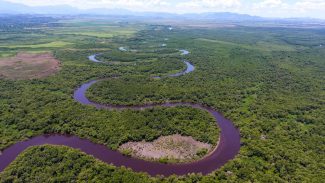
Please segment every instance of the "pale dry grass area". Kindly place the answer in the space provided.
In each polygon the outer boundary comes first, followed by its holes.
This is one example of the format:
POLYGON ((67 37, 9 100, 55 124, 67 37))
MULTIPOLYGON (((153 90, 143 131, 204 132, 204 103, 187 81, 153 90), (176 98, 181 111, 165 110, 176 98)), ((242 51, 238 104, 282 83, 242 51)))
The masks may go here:
POLYGON ((160 137, 156 140, 152 142, 148 142, 144 141, 140 142, 128 142, 124 144, 119 147, 119 151, 130 156, 134 157, 148 160, 159 161, 162 159, 166 160, 168 162, 189 162, 194 161, 208 154, 213 148, 213 145, 197 141, 191 137, 187 136, 183 136, 176 134, 177 135, 164 136, 160 137), (203 156, 198 154, 201 150, 206 151, 203 156))
POLYGON ((37 54, 33 53, 19 52, 15 57, 1 58, 0 61, 0 77, 5 78, 17 80, 32 79, 39 78, 43 78, 51 75, 57 72, 60 68, 60 64, 59 60, 55 59, 51 53, 39 53, 37 54))

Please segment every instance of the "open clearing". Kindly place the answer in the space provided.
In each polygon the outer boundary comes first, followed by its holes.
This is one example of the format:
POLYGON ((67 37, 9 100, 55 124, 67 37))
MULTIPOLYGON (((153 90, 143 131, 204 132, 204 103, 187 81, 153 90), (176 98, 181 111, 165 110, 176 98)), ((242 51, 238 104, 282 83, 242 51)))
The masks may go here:
POLYGON ((7 58, 1 58, 0 61, 0 76, 3 77, 11 79, 28 79, 41 78, 46 77, 52 74, 57 72, 59 69, 60 62, 56 59, 55 59, 51 53, 46 53, 36 54, 20 52, 16 56, 7 58))
POLYGON ((72 44, 72 43, 61 41, 55 41, 53 42, 41 44, 25 45, 8 45, 10 46, 6 45, 0 45, 0 48, 8 48, 12 49, 17 48, 59 48, 67 46, 72 44))
POLYGON ((176 135, 164 136, 160 137, 156 140, 152 142, 144 142, 146 141, 138 142, 129 142, 124 144, 119 147, 119 151, 125 154, 135 157, 150 160, 157 160, 167 162, 171 161, 175 162, 187 162, 192 161, 196 159, 201 158, 211 151, 212 145, 205 143, 197 141, 191 137, 182 136, 177 134, 176 135))

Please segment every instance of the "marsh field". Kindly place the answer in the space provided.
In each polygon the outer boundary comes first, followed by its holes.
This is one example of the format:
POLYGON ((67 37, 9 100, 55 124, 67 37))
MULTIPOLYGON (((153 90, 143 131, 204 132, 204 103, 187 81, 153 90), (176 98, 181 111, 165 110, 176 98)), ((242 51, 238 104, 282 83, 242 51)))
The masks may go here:
MULTIPOLYGON (((186 106, 170 107, 157 107, 141 110, 105 110, 81 104, 74 100, 73 95, 76 89, 86 82, 102 78, 111 78, 96 83, 90 87, 86 94, 90 100, 102 104, 108 104, 132 106, 170 102, 186 102, 209 106, 219 111, 239 129, 241 146, 237 156, 218 169, 206 175, 198 174, 191 174, 180 176, 152 176, 144 172, 138 172, 126 167, 109 165, 79 150, 64 146, 50 145, 34 146, 27 149, 0 173, 0 182, 201 182, 322 182, 325 178, 324 170, 325 162, 325 122, 325 28, 301 28, 237 26, 196 27, 173 24, 118 20, 114 19, 70 17, 61 18, 29 16, 24 18, 14 16, 0 18, 0 152, 16 143, 44 134, 59 134, 72 135, 103 145, 112 150, 118 151, 123 144, 134 143, 154 143, 161 137, 182 136, 211 149, 218 145, 218 140, 221 133, 212 116, 206 111, 186 106), (186 67, 181 59, 189 60, 195 67, 195 71, 179 77, 165 77, 171 74, 183 71, 186 67), (88 56, 100 53, 98 57, 103 63, 90 62, 88 56), (180 49, 187 49, 191 54, 180 55, 180 49)), ((191 153, 194 161, 210 154, 206 149, 197 149, 191 153)), ((159 157, 156 161, 163 163, 175 163, 175 157, 159 157)), ((167 147, 184 146, 184 142, 174 143, 172 139, 167 147)), ((133 156, 131 150, 124 150, 125 156, 133 156)))

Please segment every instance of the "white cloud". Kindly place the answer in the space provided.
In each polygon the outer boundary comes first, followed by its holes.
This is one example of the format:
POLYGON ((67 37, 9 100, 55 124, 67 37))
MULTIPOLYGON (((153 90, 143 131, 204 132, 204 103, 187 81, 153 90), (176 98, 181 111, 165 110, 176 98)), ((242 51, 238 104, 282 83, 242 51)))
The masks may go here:
POLYGON ((295 8, 296 8, 307 11, 312 10, 320 10, 324 11, 323 13, 325 14, 325 0, 304 0, 300 1, 295 4, 295 8))
MULTIPOLYGON (((89 2, 88 0, 88 4, 90 4, 94 7, 99 7, 113 8, 111 7, 119 8, 138 9, 142 10, 147 9, 151 7, 156 7, 167 6, 170 4, 166 1, 162 0, 100 0, 96 2, 89 2)), ((90 6, 86 7, 89 8, 89 7, 90 6)))
POLYGON ((241 1, 239 0, 226 0, 228 1, 222 0, 187 0, 189 1, 182 2, 177 4, 176 6, 179 10, 181 12, 189 12, 187 11, 194 12, 198 12, 217 11, 227 11, 234 10, 239 7, 240 7, 241 3, 241 1))
POLYGON ((180 6, 192 6, 196 7, 213 8, 227 8, 231 7, 238 6, 241 4, 240 0, 226 0, 228 1, 220 0, 191 0, 189 1, 184 2, 177 4, 180 6))
POLYGON ((25 5, 36 6, 58 5, 59 5, 63 4, 81 8, 100 8, 121 7, 131 7, 138 8, 142 7, 159 6, 164 6, 168 5, 168 2, 164 0, 53 0, 7 0, 7 1, 25 4, 25 5))
POLYGON ((258 15, 262 16, 277 17, 310 17, 325 18, 325 0, 297 0, 293 2, 292 1, 278 0, 265 0, 261 2, 254 3, 251 9, 251 12, 258 15))
POLYGON ((285 4, 281 1, 283 0, 266 0, 264 1, 263 1, 259 3, 258 3, 255 5, 257 9, 258 8, 274 8, 279 7, 284 5, 285 4))

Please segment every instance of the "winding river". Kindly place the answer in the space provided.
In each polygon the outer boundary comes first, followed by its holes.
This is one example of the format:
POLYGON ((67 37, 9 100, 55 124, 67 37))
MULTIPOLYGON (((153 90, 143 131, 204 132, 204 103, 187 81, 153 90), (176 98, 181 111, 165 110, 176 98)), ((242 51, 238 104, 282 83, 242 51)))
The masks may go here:
MULTIPOLYGON (((118 166, 125 166, 137 172, 146 172, 152 176, 159 175, 169 176, 173 174, 180 175, 191 173, 197 173, 208 174, 222 166, 237 155, 240 149, 240 134, 231 121, 227 119, 217 111, 210 107, 192 103, 186 103, 182 102, 176 103, 152 104, 148 105, 131 106, 111 105, 106 105, 93 102, 88 99, 85 94, 88 88, 100 80, 95 80, 86 83, 76 90, 73 97, 78 102, 84 105, 88 105, 93 106, 99 109, 116 110, 130 109, 137 110, 141 110, 158 106, 168 107, 187 106, 207 111, 213 116, 221 130, 219 144, 210 155, 196 162, 179 164, 164 164, 156 162, 152 162, 125 156, 117 151, 110 150, 106 146, 94 143, 88 140, 79 138, 75 136, 52 134, 38 136, 25 141, 19 142, 4 150, 0 156, 0 171, 2 171, 22 152, 29 147, 39 145, 49 144, 54 145, 64 145, 69 147, 78 149, 104 162, 118 166)), ((183 60, 187 65, 187 69, 181 72, 169 76, 171 77, 177 77, 188 73, 194 71, 194 66, 187 61, 183 60)), ((96 59, 96 55, 89 56, 89 60, 96 62, 102 62, 96 59)), ((181 50, 183 56, 190 53, 186 50, 181 50)))

